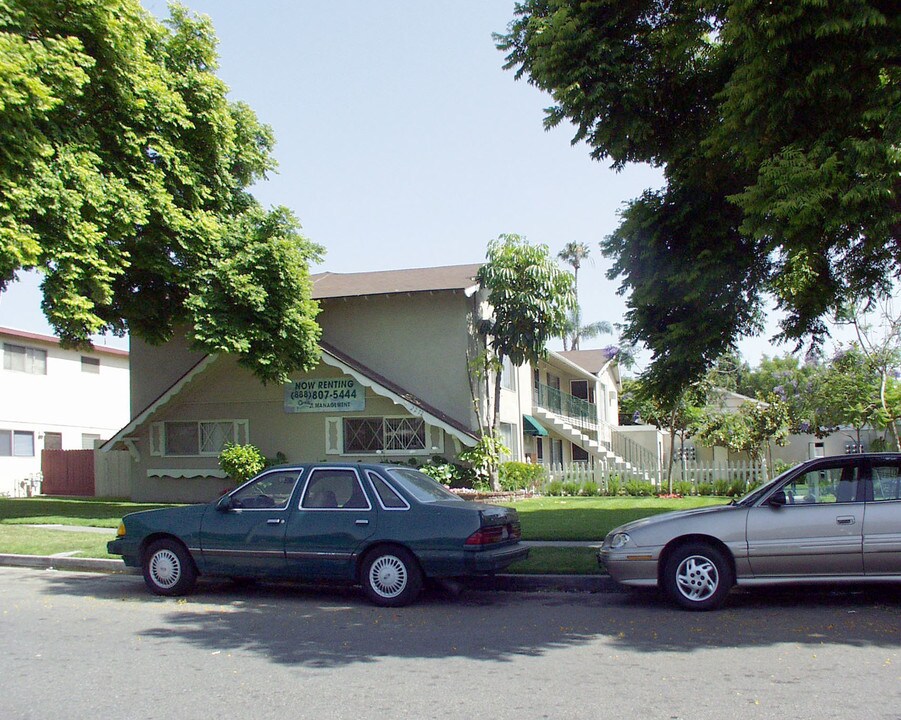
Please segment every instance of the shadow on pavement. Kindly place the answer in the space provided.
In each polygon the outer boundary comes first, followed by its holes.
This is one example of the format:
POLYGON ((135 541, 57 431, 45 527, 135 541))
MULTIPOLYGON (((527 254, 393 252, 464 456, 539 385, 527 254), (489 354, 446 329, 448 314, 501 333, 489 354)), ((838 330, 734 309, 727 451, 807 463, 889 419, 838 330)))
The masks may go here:
POLYGON ((897 587, 734 591, 723 611, 694 614, 673 608, 652 591, 621 594, 483 592, 464 589, 459 597, 431 588, 411 607, 387 610, 369 605, 357 588, 262 583, 243 587, 226 581, 201 581, 193 595, 178 599, 159 598, 149 594, 138 576, 105 576, 70 573, 46 573, 46 593, 80 596, 106 601, 136 603, 146 606, 149 626, 137 631, 137 636, 162 642, 187 643, 212 652, 253 652, 279 664, 324 668, 370 662, 382 657, 425 658, 459 657, 503 661, 522 655, 539 656, 552 649, 601 641, 612 647, 648 652, 690 652, 711 647, 742 648, 790 644, 865 646, 897 649, 901 619, 901 590, 897 587))

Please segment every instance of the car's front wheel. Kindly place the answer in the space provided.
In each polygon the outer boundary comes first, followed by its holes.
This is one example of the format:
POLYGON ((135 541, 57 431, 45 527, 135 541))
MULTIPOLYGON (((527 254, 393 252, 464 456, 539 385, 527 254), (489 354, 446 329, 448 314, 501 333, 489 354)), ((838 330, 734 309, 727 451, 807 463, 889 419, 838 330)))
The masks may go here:
POLYGON ((145 584, 155 594, 167 596, 177 596, 186 594, 194 587, 197 573, 191 557, 186 548, 176 540, 164 539, 152 543, 145 552, 142 565, 145 584))
POLYGON ((669 558, 665 566, 663 576, 664 589, 668 596, 682 607, 691 610, 709 610, 721 607, 725 601, 734 583, 733 573, 730 563, 719 549, 706 543, 690 543, 677 548, 669 558))
POLYGON ((366 557, 361 570, 361 583, 366 596, 375 604, 386 607, 398 607, 410 604, 417 598, 421 590, 423 579, 417 562, 413 555, 405 549, 397 547, 387 547, 374 550, 366 557))

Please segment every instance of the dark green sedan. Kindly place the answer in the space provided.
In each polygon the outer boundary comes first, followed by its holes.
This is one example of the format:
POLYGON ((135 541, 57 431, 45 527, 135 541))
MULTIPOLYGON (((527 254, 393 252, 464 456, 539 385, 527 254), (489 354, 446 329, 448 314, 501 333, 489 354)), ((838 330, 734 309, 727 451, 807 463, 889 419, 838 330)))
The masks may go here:
POLYGON ((529 555, 522 543, 518 513, 512 509, 462 500, 423 473, 402 466, 313 464, 271 468, 212 504, 139 512, 124 516, 116 539, 108 544, 110 554, 121 555, 128 566, 141 567, 148 589, 159 595, 182 595, 191 591, 199 574, 240 578, 342 580, 360 583, 370 601, 383 606, 402 606, 416 600, 425 578, 456 578, 494 573, 529 555))

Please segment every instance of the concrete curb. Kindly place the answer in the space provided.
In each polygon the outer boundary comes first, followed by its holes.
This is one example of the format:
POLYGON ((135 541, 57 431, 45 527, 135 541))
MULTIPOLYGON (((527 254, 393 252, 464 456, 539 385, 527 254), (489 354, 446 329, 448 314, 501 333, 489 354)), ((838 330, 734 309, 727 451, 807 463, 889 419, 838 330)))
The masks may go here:
MULTIPOLYGON (((473 577, 466 579, 466 586, 476 590, 499 591, 537 592, 544 591, 605 593, 624 592, 625 590, 606 575, 531 575, 499 574, 493 576, 473 577)), ((114 574, 140 574, 140 569, 126 567, 121 560, 66 557, 0 554, 0 566, 25 567, 40 569, 51 569, 114 574)))
POLYGON ((0 554, 0 566, 27 567, 41 569, 53 569, 116 574, 132 574, 138 572, 136 568, 127 568, 121 560, 92 558, 83 558, 59 556, 44 556, 0 554))

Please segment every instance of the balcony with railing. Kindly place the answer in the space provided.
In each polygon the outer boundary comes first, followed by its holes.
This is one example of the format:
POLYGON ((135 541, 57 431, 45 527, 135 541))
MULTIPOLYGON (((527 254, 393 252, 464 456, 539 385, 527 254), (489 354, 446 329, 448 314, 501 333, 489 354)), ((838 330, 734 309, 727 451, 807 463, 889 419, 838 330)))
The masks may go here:
POLYGON ((584 400, 547 385, 542 384, 537 386, 536 391, 535 404, 569 421, 572 425, 592 430, 596 430, 598 426, 598 412, 596 404, 584 400))

